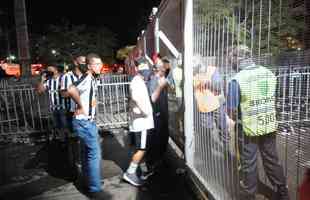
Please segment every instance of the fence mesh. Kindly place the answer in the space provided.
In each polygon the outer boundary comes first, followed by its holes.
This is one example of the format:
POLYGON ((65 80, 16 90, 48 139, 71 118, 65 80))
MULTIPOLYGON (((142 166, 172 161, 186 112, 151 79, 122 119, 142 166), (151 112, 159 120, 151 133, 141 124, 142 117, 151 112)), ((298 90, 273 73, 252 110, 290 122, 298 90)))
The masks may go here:
MULTIPOLYGON (((195 155, 194 164, 196 173, 215 199, 240 199, 241 190, 246 176, 244 170, 249 166, 254 167, 253 163, 246 163, 242 156, 246 153, 251 154, 254 161, 257 155, 252 153, 253 149, 249 150, 244 134, 244 130, 229 130, 229 136, 220 126, 224 118, 228 125, 233 122, 228 118, 232 102, 227 102, 230 93, 232 79, 238 78, 235 74, 244 69, 244 65, 264 66, 268 70, 276 77, 275 98, 275 105, 276 115, 278 126, 276 137, 276 147, 289 189, 290 199, 298 199, 298 187, 303 179, 304 171, 309 165, 309 137, 307 133, 309 129, 309 54, 305 26, 307 16, 306 1, 266 0, 243 0, 231 1, 209 0, 194 0, 194 16, 193 20, 194 26, 194 53, 193 63, 194 73, 194 96, 196 105, 194 105, 194 119, 195 155), (218 97, 226 115, 221 118, 221 109, 214 112, 201 112, 198 98, 203 89, 201 83, 206 84, 211 80, 212 91, 220 91, 218 97), (215 78, 208 76, 215 67, 222 80, 222 84, 215 84, 215 78), (245 56, 243 54, 248 54, 247 63, 242 63, 245 56), (305 12, 298 12, 301 8, 305 12), (238 49, 235 53, 232 49, 238 49), (245 53, 243 48, 247 49, 245 53)), ((263 196, 267 199, 271 199, 277 189, 276 184, 269 179, 271 170, 266 169, 267 162, 264 149, 257 138, 253 138, 259 145, 258 164, 259 184, 257 196, 263 196)), ((256 79, 267 79, 271 77, 262 77, 258 74, 253 76, 247 75, 251 78, 246 86, 239 86, 245 91, 248 87, 253 99, 262 93, 255 89, 256 79)), ((244 123, 244 113, 237 113, 230 117, 235 118, 236 124, 242 124, 247 127, 244 123)), ((262 121, 266 129, 270 129, 270 125, 274 118, 266 115, 262 121)), ((257 110, 261 109, 260 102, 256 101, 257 110)), ((247 170, 256 171, 252 167, 247 170)), ((245 101, 241 95, 241 102, 245 101)), ((253 179, 250 184, 254 184, 253 179)), ((255 114, 246 114, 250 116, 255 114)))
POLYGON ((114 128, 123 127, 128 125, 128 109, 129 87, 130 79, 128 75, 105 75, 100 78, 98 86, 98 97, 97 95, 98 102, 96 120, 97 125, 103 128, 114 128))
POLYGON ((1 111, 0 118, 0 136, 1 140, 5 140, 9 138, 22 138, 26 137, 28 133, 43 132, 50 129, 50 125, 48 107, 46 102, 48 102, 47 95, 39 96, 36 93, 35 89, 30 85, 25 84, 23 85, 7 86, 0 89, 0 107, 1 111))
MULTIPOLYGON (((0 89, 0 140, 9 141, 13 138, 27 138, 30 133, 45 133, 53 130, 53 124, 49 109, 49 100, 47 94, 38 95, 35 87, 29 84, 20 84, 16 85, 4 83, 0 89)), ((110 74, 101 76, 98 81, 98 92, 97 121, 97 125, 106 129, 123 127, 127 125, 128 121, 128 116, 127 118, 128 110, 127 106, 128 104, 130 75, 112 75, 110 74)))

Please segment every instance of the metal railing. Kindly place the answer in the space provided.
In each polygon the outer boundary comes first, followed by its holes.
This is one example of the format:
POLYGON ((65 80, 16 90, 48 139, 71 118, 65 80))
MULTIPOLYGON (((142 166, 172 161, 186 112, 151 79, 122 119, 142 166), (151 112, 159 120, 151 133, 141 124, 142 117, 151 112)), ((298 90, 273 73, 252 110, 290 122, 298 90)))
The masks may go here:
POLYGON ((0 88, 6 88, 8 85, 8 81, 5 79, 1 79, 0 82, 0 88))
MULTIPOLYGON (((236 1, 235 5, 227 1, 207 0, 193 0, 191 10, 194 14, 186 19, 193 23, 193 39, 185 41, 185 49, 192 45, 194 56, 188 54, 184 56, 192 60, 186 67, 195 69, 193 74, 185 73, 185 80, 197 75, 204 76, 208 67, 217 66, 224 81, 224 106, 227 98, 227 85, 240 66, 232 58, 243 56, 231 53, 231 49, 248 46, 249 56, 258 65, 264 66, 271 70, 277 78, 276 95, 276 118, 279 125, 276 136, 277 149, 279 158, 282 165, 288 186, 290 199, 298 199, 298 188, 302 182, 305 168, 309 166, 310 155, 308 145, 310 140, 307 133, 310 129, 309 116, 309 92, 310 71, 308 56, 301 51, 303 47, 295 35, 296 46, 285 46, 285 41, 275 42, 281 33, 288 30, 282 30, 285 24, 293 29, 296 24, 301 23, 296 21, 289 25, 295 18, 285 18, 282 12, 290 9, 286 1, 272 2, 271 0, 253 1, 236 1), (276 26, 278 31, 273 31, 276 26)), ((195 120, 186 122, 190 127, 193 122, 193 132, 186 133, 194 138, 188 142, 188 155, 193 152, 194 157, 193 162, 188 162, 191 168, 210 193, 216 199, 240 199, 240 193, 244 179, 242 168, 241 152, 246 148, 244 144, 238 143, 238 139, 246 137, 238 130, 229 130, 230 140, 226 141, 227 138, 223 138, 224 132, 216 126, 220 119, 211 118, 212 128, 206 126, 206 115, 201 115, 196 105, 192 105, 195 120)), ((271 199, 277 189, 275 185, 272 185, 267 177, 261 156, 258 156, 258 168, 253 170, 259 174, 259 185, 257 193, 267 199, 271 199)), ((236 124, 242 123, 237 113, 236 124)), ((225 105, 223 112, 227 114, 227 109, 225 105)), ((186 110, 192 111, 189 104, 186 110)), ((252 91, 254 97, 258 92, 252 91)), ((190 92, 184 95, 188 98, 190 92)), ((208 79, 201 82, 211 81, 208 79)), ((294 29, 298 32, 302 30, 294 29)), ((187 87, 192 87, 189 83, 187 87)))
MULTIPOLYGON (((223 144, 223 132, 215 126, 219 119, 211 120, 215 128, 206 128, 207 117, 198 112, 195 97, 195 75, 203 75, 210 64, 217 67, 223 80, 222 99, 224 105, 227 93, 227 86, 235 73, 228 55, 230 48, 242 45, 248 46, 252 58, 256 58, 255 62, 272 70, 277 79, 276 94, 276 105, 277 121, 279 125, 277 137, 277 147, 280 161, 283 167, 287 182, 291 199, 298 199, 298 187, 301 183, 305 167, 309 166, 310 154, 307 146, 310 142, 309 132, 310 128, 309 115, 310 70, 309 47, 305 42, 303 13, 296 13, 296 9, 288 1, 278 0, 280 1, 264 0, 259 1, 251 0, 226 1, 216 0, 163 0, 153 21, 148 24, 146 31, 141 34, 139 38, 144 41, 144 54, 149 56, 155 53, 159 53, 163 56, 168 56, 172 62, 172 73, 175 83, 178 82, 182 92, 172 90, 169 94, 169 123, 172 138, 179 143, 183 144, 187 164, 211 195, 217 200, 230 199, 240 199, 239 192, 239 186, 242 179, 240 175, 239 155, 238 151, 244 147, 238 146, 237 139, 238 132, 230 129, 231 138, 223 144), (176 55, 183 55, 182 65, 176 55), (150 29, 154 32, 150 37, 150 29), (181 72, 183 77, 178 76, 181 72), (210 58, 215 59, 210 62, 210 58)), ((261 159, 258 159, 258 170, 260 182, 267 186, 257 193, 270 199, 267 193, 274 189, 265 176, 261 159)), ((227 109, 225 105, 223 113, 227 114, 227 109)), ((305 6, 306 0, 300 5, 305 6)), ((130 59, 135 60, 134 55, 130 59)))
POLYGON ((98 87, 98 92, 97 96, 98 100, 97 111, 96 122, 99 127, 106 128, 112 128, 123 127, 128 124, 128 109, 129 87, 129 83, 130 79, 128 75, 108 75, 100 77, 98 87))
MULTIPOLYGON (((28 84, 11 85, 3 84, 3 86, 0 90, 0 140, 22 137, 27 137, 28 134, 40 132, 53 131, 52 119, 49 110, 49 104, 48 95, 46 94, 39 95, 34 87, 28 84)), ((129 83, 130 79, 128 75, 106 75, 100 77, 98 83, 98 96, 97 116, 96 120, 98 126, 107 129, 126 126, 128 123, 128 116, 127 118, 128 111, 129 83)))
POLYGON ((48 103, 47 95, 39 96, 36 93, 35 89, 30 85, 25 84, 23 85, 7 86, 0 89, 0 110, 1 108, 0 117, 0 137, 6 136, 7 137, 13 136, 14 137, 25 137, 27 133, 42 132, 48 130, 50 124, 49 119, 49 115, 47 103, 48 103))

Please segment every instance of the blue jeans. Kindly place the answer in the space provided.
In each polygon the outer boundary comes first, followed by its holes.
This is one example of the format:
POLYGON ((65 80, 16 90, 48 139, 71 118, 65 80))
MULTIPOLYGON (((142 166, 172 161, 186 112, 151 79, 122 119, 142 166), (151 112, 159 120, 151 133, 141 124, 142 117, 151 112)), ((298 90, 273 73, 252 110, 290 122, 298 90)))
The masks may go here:
POLYGON ((99 143, 98 138, 98 131, 97 127, 95 123, 87 120, 80 120, 74 119, 72 121, 74 133, 76 133, 80 140, 81 144, 81 154, 82 170, 83 176, 85 179, 89 192, 97 192, 101 191, 101 177, 100 173, 101 169, 100 170, 101 162, 101 152, 99 143))

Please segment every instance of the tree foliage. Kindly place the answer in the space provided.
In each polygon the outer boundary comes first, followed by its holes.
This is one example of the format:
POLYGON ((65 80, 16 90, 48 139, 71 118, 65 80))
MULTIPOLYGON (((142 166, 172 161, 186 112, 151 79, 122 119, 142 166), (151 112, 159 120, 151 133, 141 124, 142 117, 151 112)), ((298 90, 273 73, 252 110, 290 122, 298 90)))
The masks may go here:
POLYGON ((69 61, 71 60, 73 55, 80 54, 86 55, 87 53, 92 52, 99 54, 102 57, 111 60, 111 57, 114 57, 115 47, 116 49, 118 41, 116 38, 115 34, 108 29, 104 27, 88 27, 84 25, 72 25, 66 22, 61 25, 50 25, 47 33, 43 35, 33 38, 32 45, 32 49, 41 60, 47 60, 57 56, 69 61), (53 55, 52 50, 55 50, 53 55))
POLYGON ((134 45, 132 46, 127 46, 122 48, 117 51, 116 58, 123 61, 128 57, 130 52, 137 46, 134 45))
POLYGON ((196 6, 198 13, 195 20, 201 25, 213 30, 216 35, 220 34, 223 32, 228 32, 230 40, 225 42, 232 44, 245 44, 252 48, 254 52, 260 51, 260 53, 271 53, 275 54, 281 50, 295 50, 303 47, 302 42, 302 35, 305 30, 304 20, 297 16, 289 2, 289 0, 199 0, 196 6))

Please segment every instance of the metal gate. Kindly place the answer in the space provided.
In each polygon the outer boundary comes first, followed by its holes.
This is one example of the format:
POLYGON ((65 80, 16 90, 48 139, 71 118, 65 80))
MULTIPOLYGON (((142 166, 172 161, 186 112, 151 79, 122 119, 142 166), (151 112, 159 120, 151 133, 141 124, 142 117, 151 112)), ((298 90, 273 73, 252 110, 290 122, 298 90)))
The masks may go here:
MULTIPOLYGON (((232 78, 236 73, 231 63, 229 55, 231 48, 245 46, 249 49, 250 56, 257 65, 265 66, 273 72, 277 79, 276 96, 276 110, 279 127, 277 133, 277 150, 286 178, 291 199, 298 199, 298 189, 303 179, 304 171, 309 165, 310 155, 308 145, 310 141, 309 130, 309 93, 310 69, 307 48, 303 42, 302 35, 304 31, 304 17, 295 12, 296 8, 289 1, 281 0, 276 1, 266 0, 245 0, 231 1, 209 0, 189 0, 186 5, 184 42, 185 58, 185 126, 187 163, 215 199, 240 199, 240 185, 243 179, 240 169, 240 152, 245 147, 238 145, 238 137, 244 137, 237 131, 229 130, 229 138, 225 138, 225 133, 215 125, 221 121, 200 112, 195 99, 197 95, 195 85, 197 81, 206 82, 210 79, 204 78, 208 66, 216 66, 222 78, 223 87, 218 89, 222 91, 222 97, 225 113, 227 114, 226 102, 228 86, 232 78), (215 127, 208 128, 208 122, 215 127)), ((267 199, 271 199, 274 194, 275 186, 271 184, 266 176, 262 161, 258 158, 258 167, 259 181, 262 187, 258 188, 257 196, 263 196, 267 199)), ((237 120, 237 124, 241 121, 237 120)))
POLYGON ((11 138, 22 138, 26 137, 28 133, 43 132, 50 129, 50 125, 48 107, 48 102, 47 95, 38 96, 35 90, 35 88, 27 84, 21 85, 13 85, 15 86, 6 85, 0 89, 0 139, 5 140, 11 138))
POLYGON ((109 75, 104 75, 100 77, 98 87, 98 94, 97 98, 98 100, 96 120, 97 125, 102 128, 107 129, 117 128, 124 127, 128 125, 128 107, 129 89, 130 77, 127 75, 111 75, 107 74, 109 75))

